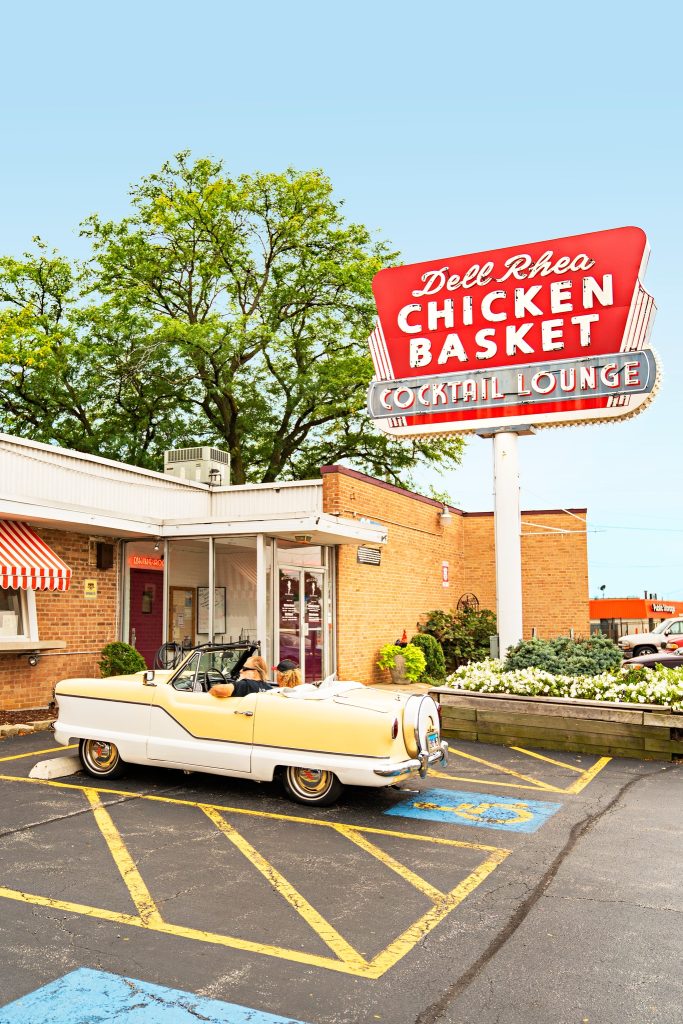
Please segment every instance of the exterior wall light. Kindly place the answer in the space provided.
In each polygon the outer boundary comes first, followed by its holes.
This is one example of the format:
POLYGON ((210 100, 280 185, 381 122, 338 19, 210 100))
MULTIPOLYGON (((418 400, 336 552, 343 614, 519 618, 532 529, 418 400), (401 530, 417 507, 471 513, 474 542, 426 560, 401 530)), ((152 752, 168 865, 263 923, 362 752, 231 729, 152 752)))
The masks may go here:
POLYGON ((160 540, 158 537, 155 541, 153 549, 157 553, 160 549, 160 540))
POLYGON ((447 506, 445 504, 442 510, 439 515, 442 525, 446 525, 451 522, 452 516, 447 506))

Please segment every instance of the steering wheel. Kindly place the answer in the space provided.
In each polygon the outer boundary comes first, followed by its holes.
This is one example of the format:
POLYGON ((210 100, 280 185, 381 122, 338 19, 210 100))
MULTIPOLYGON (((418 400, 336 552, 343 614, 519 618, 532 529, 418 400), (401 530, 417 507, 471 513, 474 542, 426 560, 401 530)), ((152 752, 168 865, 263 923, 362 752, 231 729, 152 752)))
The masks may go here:
POLYGON ((224 675, 219 669, 208 669, 205 675, 207 692, 214 684, 221 684, 227 682, 224 675))

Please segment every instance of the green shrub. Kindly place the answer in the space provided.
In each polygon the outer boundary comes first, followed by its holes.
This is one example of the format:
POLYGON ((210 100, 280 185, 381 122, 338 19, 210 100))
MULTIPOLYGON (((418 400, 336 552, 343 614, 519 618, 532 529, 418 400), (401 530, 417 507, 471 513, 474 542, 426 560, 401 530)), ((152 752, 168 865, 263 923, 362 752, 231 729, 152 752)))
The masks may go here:
POLYGON ((534 639, 522 641, 510 649, 504 663, 505 670, 509 671, 531 667, 536 667, 557 675, 571 676, 594 675, 617 669, 621 666, 622 656, 618 646, 610 639, 602 634, 595 634, 587 638, 575 639, 568 637, 558 637, 554 639, 534 639))
POLYGON ((416 682, 425 671, 425 658, 423 652, 415 645, 409 643, 403 647, 393 644, 388 644, 381 648, 377 666, 383 669, 396 668, 396 656, 401 655, 405 661, 405 677, 416 682))
POLYGON ((123 642, 112 642, 103 648, 99 665, 102 677, 132 674, 146 669, 146 663, 141 654, 132 646, 123 642))
POLYGON ((421 681, 433 682, 443 680, 446 674, 446 665, 443 650, 438 640, 432 635, 425 633, 419 633, 412 637, 410 643, 421 649, 425 657, 426 666, 421 681))
POLYGON ((421 627, 421 632, 435 637, 441 645, 448 671, 453 671, 461 665, 481 661, 489 657, 490 651, 489 637, 496 633, 496 618, 494 613, 487 609, 476 610, 468 609, 457 612, 449 612, 437 609, 428 613, 426 621, 421 627))

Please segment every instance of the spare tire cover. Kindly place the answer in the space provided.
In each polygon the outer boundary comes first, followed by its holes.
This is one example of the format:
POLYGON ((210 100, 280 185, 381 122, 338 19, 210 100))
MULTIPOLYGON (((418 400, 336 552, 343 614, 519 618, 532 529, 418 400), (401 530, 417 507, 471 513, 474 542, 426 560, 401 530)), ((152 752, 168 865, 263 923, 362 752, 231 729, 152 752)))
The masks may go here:
POLYGON ((427 751, 427 733, 433 731, 440 732, 437 706, 433 698, 425 694, 414 694, 409 697, 404 709, 403 724, 403 735, 406 748, 410 756, 417 757, 421 751, 427 751))

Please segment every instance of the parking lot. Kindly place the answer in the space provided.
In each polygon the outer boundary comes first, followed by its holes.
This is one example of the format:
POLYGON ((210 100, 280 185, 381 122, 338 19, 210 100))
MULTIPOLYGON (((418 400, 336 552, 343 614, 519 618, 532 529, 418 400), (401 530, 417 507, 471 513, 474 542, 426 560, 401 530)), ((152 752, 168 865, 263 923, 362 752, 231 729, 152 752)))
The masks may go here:
POLYGON ((683 995, 677 976, 672 912, 682 909, 676 862, 681 820, 680 766, 469 744, 452 744, 449 768, 401 788, 349 791, 333 808, 308 809, 287 801, 279 788, 198 774, 137 768, 117 782, 97 782, 80 773, 48 782, 28 778, 34 763, 65 753, 47 733, 9 739, 0 744, 0 926, 4 955, 0 970, 0 1008, 0 1024, 47 1019, 59 1022, 59 997, 73 1002, 68 979, 77 979, 90 1000, 114 1000, 112 984, 128 978, 122 998, 149 999, 145 1021, 172 1006, 192 1019, 319 1024, 467 1022, 672 1022, 683 995))

